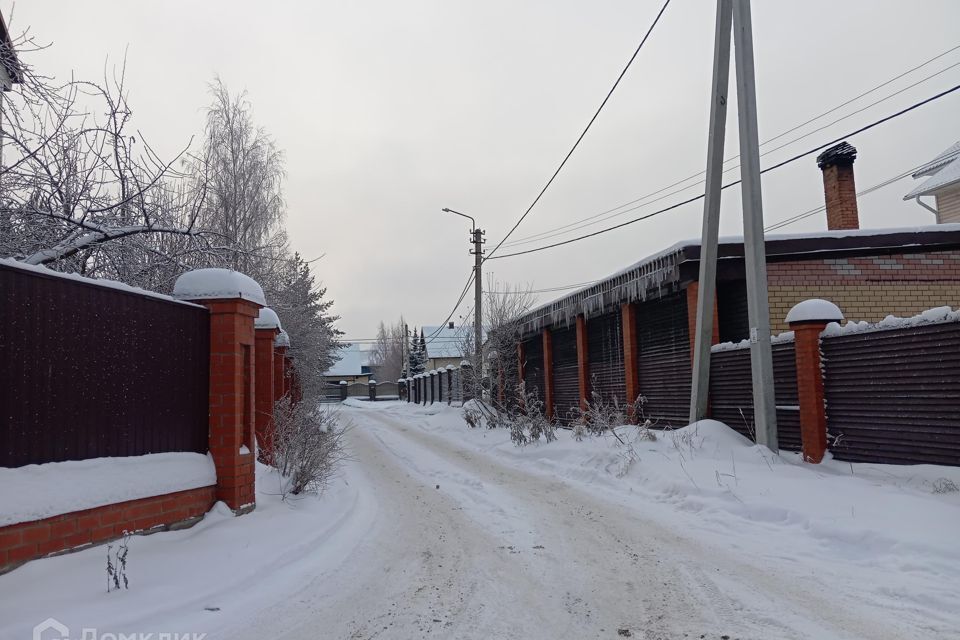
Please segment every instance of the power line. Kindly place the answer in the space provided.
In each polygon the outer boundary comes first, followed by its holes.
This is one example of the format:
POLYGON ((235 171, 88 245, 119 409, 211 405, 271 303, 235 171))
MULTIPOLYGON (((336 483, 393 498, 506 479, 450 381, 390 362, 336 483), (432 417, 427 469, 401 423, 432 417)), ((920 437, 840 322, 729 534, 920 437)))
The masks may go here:
MULTIPOLYGON (((864 132, 934 101, 939 99, 960 89, 960 84, 955 86, 851 132, 763 169, 762 174, 775 170, 802 158, 860 133, 864 132)), ((541 251, 561 246, 606 233, 664 213, 703 199, 706 194, 700 194, 669 206, 619 224, 573 238, 539 247, 493 257, 487 259, 502 259, 541 251)), ((720 189, 725 189, 741 184, 739 179, 733 182, 723 185, 720 189)))
POLYGON ((518 227, 533 209, 551 185, 579 145, 609 100, 656 26, 671 0, 666 0, 634 52, 588 123, 564 158, 545 185, 530 205, 500 242, 490 251, 484 260, 490 259, 493 255, 518 227))
POLYGON ((516 295, 542 293, 561 291, 578 288, 594 284, 599 281, 595 280, 584 282, 539 289, 518 289, 513 291, 497 290, 489 290, 483 292, 500 295, 516 295))
POLYGON ((470 276, 462 292, 450 313, 444 321, 438 327, 436 331, 432 333, 430 337, 426 338, 426 344, 432 343, 437 337, 450 320, 465 297, 470 287, 473 283, 475 276, 475 271, 471 268, 470 276))
MULTIPOLYGON (((820 206, 787 218, 772 224, 765 229, 766 232, 773 231, 790 225, 801 220, 820 213, 826 210, 826 205, 820 206)), ((857 197, 863 196, 895 183, 912 174, 922 165, 919 165, 887 180, 857 192, 857 197)))
MULTIPOLYGON (((706 171, 700 171, 643 196, 576 221, 524 237, 506 244, 508 248, 560 236, 567 232, 587 227, 625 214, 675 195, 703 183, 702 180, 687 185, 653 199, 649 199, 686 182, 704 175, 706 171), (640 202, 644 203, 634 207, 629 206, 640 202)), ((838 123, 897 96, 960 65, 959 61, 867 105, 776 147, 765 151, 760 156, 764 156, 796 143, 838 123)), ((960 48, 960 44, 951 49, 856 96, 761 143, 762 147, 830 114, 960 48)), ((723 174, 732 171, 741 165, 735 165, 723 170, 723 174)), ((724 160, 724 164, 737 159, 739 154, 724 160)))

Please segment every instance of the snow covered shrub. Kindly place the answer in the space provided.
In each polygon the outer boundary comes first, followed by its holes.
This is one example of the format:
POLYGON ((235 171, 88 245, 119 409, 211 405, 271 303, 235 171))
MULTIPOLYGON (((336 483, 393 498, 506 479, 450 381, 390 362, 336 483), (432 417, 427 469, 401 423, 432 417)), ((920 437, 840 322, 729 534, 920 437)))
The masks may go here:
POLYGON ((477 428, 483 425, 483 415, 477 408, 470 406, 464 406, 463 411, 463 417, 465 421, 470 428, 477 428))
POLYGON ((298 495, 304 492, 322 492, 338 470, 340 465, 347 457, 344 439, 347 428, 339 426, 340 416, 338 410, 312 405, 306 402, 294 403, 287 396, 275 403, 274 418, 275 429, 274 448, 276 467, 282 478, 281 493, 284 499, 291 495, 298 495))
MULTIPOLYGON (((571 409, 571 416, 574 422, 575 436, 578 440, 588 433, 599 434, 611 431, 620 426, 628 424, 628 405, 620 405, 617 396, 612 396, 610 400, 606 399, 600 390, 597 379, 594 375, 591 386, 591 398, 586 407, 571 409)), ((636 401, 640 403, 640 398, 636 401)))
POLYGON ((537 397, 536 393, 527 391, 524 382, 518 385, 517 396, 519 403, 517 409, 510 414, 508 422, 511 433, 511 440, 518 446, 539 441, 542 436, 547 443, 556 440, 555 427, 545 416, 543 402, 537 397))

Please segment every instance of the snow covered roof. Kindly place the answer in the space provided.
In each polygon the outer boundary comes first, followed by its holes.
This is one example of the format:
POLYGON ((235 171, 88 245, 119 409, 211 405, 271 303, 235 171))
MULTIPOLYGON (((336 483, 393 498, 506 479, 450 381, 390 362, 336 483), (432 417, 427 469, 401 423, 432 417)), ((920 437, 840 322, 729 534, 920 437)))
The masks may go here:
POLYGON ((255 329, 282 329, 279 317, 270 307, 262 307, 259 311, 254 323, 255 329))
POLYGON ((174 303, 195 306, 199 306, 192 303, 180 300, 170 296, 128 285, 124 283, 107 279, 90 278, 73 273, 66 273, 57 271, 38 265, 30 265, 11 258, 0 258, 0 265, 19 270, 30 272, 48 277, 70 280, 86 284, 154 298, 174 303))
POLYGON ((956 156, 945 164, 942 164, 932 173, 928 179, 904 196, 904 200, 912 199, 919 196, 930 195, 946 187, 956 183, 960 183, 960 156, 956 156))
POLYGON ((239 272, 221 268, 205 268, 186 272, 179 276, 174 286, 173 297, 180 299, 192 300, 205 299, 224 299, 239 298, 253 302, 262 306, 266 305, 265 297, 261 286, 254 280, 248 276, 239 272))
POLYGON ((918 178, 933 175, 944 166, 960 156, 960 140, 942 152, 932 160, 918 168, 912 175, 913 178, 918 178))
POLYGON ((366 374, 362 369, 369 366, 369 352, 361 350, 359 345, 353 344, 349 346, 340 348, 338 354, 339 359, 328 371, 324 372, 323 376, 358 376, 366 374))
MULTIPOLYGON (((683 282, 697 279, 696 270, 690 267, 698 263, 700 255, 700 239, 692 239, 677 243, 601 280, 534 309, 520 318, 521 332, 526 337, 545 327, 571 323, 578 314, 590 317, 604 313, 622 302, 634 302, 678 290, 683 282)), ((799 234, 772 234, 765 236, 767 257, 811 254, 843 254, 879 249, 916 247, 929 248, 960 245, 960 224, 941 224, 913 227, 825 231, 799 234)), ((718 253, 720 261, 743 260, 743 236, 727 236, 719 239, 718 253)))
POLYGON ((462 326, 451 328, 446 324, 445 326, 423 326, 423 333, 425 338, 428 358, 463 358, 463 344, 470 328, 462 326))

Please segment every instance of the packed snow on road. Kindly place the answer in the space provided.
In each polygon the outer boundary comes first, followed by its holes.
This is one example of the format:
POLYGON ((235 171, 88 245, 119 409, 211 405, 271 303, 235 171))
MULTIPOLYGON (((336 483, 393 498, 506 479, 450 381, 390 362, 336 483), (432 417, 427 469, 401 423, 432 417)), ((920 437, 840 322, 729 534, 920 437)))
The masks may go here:
POLYGON ((279 478, 265 466, 258 470, 256 512, 237 519, 220 503, 194 528, 131 539, 128 565, 130 590, 105 592, 105 546, 36 561, 0 577, 0 638, 30 638, 34 625, 51 616, 75 631, 95 628, 101 633, 205 633, 210 638, 545 638, 872 639, 957 638, 960 628, 960 468, 850 464, 827 459, 822 465, 803 464, 795 453, 772 454, 717 422, 706 421, 673 431, 642 432, 633 426, 579 441, 562 429, 556 442, 514 446, 506 429, 467 428, 460 408, 351 400, 341 409, 352 454, 336 483, 320 496, 281 499, 279 478))

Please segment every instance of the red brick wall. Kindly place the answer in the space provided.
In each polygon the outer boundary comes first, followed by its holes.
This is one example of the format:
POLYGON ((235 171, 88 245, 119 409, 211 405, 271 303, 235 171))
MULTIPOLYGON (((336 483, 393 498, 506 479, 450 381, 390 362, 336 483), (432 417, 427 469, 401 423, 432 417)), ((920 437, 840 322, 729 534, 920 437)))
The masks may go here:
POLYGON ((808 298, 825 298, 837 304, 849 320, 879 321, 888 315, 910 316, 933 307, 948 305, 954 307, 960 306, 960 250, 952 250, 841 258, 825 258, 767 263, 771 327, 775 333, 789 329, 784 320, 789 310, 796 304, 808 298))
POLYGON ((123 502, 59 515, 44 519, 0 527, 0 574, 26 561, 119 538, 123 533, 166 529, 178 524, 191 525, 192 520, 205 514, 215 502, 216 487, 211 486, 123 502))

